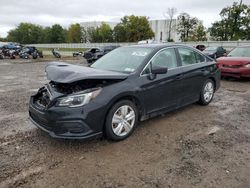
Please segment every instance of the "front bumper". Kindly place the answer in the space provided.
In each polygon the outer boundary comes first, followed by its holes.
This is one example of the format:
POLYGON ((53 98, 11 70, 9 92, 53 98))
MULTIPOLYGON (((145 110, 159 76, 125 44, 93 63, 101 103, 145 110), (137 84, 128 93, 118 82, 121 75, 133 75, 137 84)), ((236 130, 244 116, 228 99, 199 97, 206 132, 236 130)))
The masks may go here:
POLYGON ((30 119, 33 123, 35 125, 42 130, 48 133, 52 137, 56 138, 73 139, 86 139, 94 137, 102 136, 103 118, 104 118, 102 114, 104 114, 100 108, 96 104, 90 108, 78 107, 79 108, 57 107, 52 107, 48 109, 42 109, 37 106, 34 102, 34 97, 32 96, 30 100, 29 111, 30 119))
POLYGON ((220 66, 219 68, 221 71, 221 75, 224 76, 232 77, 237 78, 246 77, 250 77, 250 68, 245 67, 233 68, 220 66))

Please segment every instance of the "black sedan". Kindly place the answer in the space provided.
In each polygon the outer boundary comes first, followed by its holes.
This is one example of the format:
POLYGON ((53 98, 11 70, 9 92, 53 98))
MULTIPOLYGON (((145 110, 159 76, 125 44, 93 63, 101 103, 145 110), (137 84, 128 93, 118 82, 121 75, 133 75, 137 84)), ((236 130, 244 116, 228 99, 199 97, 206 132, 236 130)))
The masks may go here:
POLYGON ((189 47, 178 45, 139 45, 135 46, 122 47, 112 51, 98 60, 90 67, 86 67, 58 62, 52 62, 46 68, 47 77, 50 82, 38 90, 37 94, 31 96, 29 108, 30 118, 35 125, 47 132, 53 137, 61 138, 82 139, 103 135, 113 140, 122 140, 130 136, 140 121, 159 115, 192 103, 198 102, 202 105, 210 104, 215 92, 220 86, 220 72, 214 61, 197 50, 189 47))
POLYGON ((203 53, 212 58, 216 59, 220 57, 222 57, 226 55, 226 51, 223 47, 219 46, 209 46, 211 47, 207 47, 203 52, 203 53))
MULTIPOLYGON (((112 46, 107 46, 96 48, 92 48, 89 50, 85 52, 84 52, 83 56, 87 61, 90 64, 94 62, 98 59, 115 49, 121 46, 115 45, 112 46)), ((74 57, 74 54, 73 55, 74 57)))

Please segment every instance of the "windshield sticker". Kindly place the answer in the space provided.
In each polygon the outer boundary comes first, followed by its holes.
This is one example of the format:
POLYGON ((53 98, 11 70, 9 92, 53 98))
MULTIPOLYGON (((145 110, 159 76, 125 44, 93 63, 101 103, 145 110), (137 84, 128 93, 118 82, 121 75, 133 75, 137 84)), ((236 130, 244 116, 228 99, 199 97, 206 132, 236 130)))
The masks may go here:
POLYGON ((125 68, 124 72, 125 71, 128 72, 132 72, 136 69, 130 68, 125 68))
POLYGON ((141 51, 142 52, 136 51, 138 52, 133 52, 132 55, 135 56, 142 56, 143 57, 147 55, 149 53, 145 52, 141 51))

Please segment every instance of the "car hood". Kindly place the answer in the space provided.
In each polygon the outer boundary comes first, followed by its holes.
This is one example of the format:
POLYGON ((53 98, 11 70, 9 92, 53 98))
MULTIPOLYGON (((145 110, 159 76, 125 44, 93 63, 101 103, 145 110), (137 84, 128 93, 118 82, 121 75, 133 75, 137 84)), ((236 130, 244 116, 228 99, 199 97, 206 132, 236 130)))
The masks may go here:
POLYGON ((245 65, 250 63, 250 57, 222 57, 217 59, 217 63, 221 64, 230 65, 245 65))
POLYGON ((62 62, 50 62, 46 67, 46 69, 47 79, 58 83, 72 83, 78 81, 90 79, 115 79, 122 80, 127 78, 128 74, 117 72, 104 70, 96 69, 93 68, 70 64, 62 62))

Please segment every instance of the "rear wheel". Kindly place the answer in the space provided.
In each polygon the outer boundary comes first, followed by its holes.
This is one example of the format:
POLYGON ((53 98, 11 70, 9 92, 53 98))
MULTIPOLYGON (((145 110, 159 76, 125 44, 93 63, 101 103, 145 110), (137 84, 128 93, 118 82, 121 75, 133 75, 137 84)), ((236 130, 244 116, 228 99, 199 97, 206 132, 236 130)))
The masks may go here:
POLYGON ((212 100, 214 95, 215 89, 214 82, 210 79, 208 79, 208 81, 207 79, 203 85, 200 95, 200 98, 199 103, 202 105, 208 105, 212 100))
POLYGON ((106 135, 109 139, 117 141, 123 140, 130 136, 138 123, 138 111, 134 103, 128 100, 123 100, 118 102, 111 108, 111 109, 108 114, 106 121, 105 130, 106 135))

